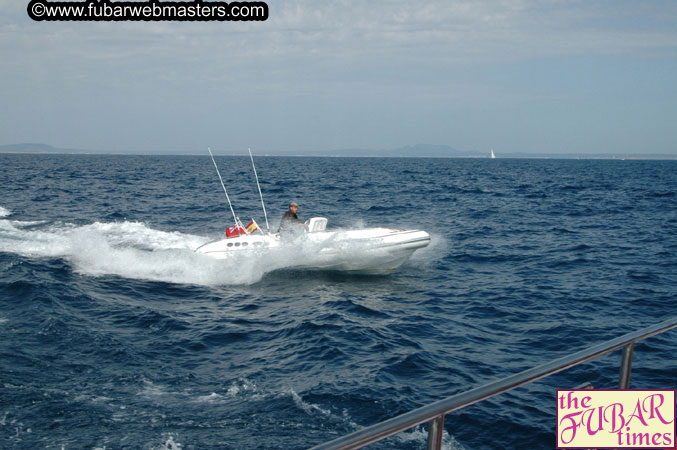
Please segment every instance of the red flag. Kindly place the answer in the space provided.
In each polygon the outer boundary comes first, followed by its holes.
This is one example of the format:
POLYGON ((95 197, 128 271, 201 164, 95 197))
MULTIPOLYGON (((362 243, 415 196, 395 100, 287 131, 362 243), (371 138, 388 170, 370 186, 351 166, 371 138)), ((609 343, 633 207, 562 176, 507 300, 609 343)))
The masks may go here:
POLYGON ((238 223, 237 223, 231 227, 227 228, 226 229, 226 237, 229 238, 236 237, 242 234, 246 234, 246 232, 244 228, 238 223))

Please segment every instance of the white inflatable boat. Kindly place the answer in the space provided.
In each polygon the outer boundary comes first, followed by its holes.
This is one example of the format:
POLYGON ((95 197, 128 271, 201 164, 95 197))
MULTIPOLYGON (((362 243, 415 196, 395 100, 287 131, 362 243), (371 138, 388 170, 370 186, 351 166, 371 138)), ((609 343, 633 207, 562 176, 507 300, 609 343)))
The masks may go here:
POLYGON ((387 273, 401 266, 416 250, 427 246, 431 239, 427 232, 419 230, 398 230, 386 228, 374 228, 326 231, 327 218, 316 217, 308 220, 306 224, 307 231, 292 235, 256 232, 218 240, 207 243, 196 249, 197 252, 218 259, 234 259, 255 256, 276 258, 283 255, 288 261, 287 268, 348 271, 372 273, 387 273))

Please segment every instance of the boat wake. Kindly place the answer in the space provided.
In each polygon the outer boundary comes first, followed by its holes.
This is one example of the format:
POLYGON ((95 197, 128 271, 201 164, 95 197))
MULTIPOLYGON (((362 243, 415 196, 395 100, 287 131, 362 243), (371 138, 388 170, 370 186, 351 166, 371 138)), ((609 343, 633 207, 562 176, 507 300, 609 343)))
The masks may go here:
POLYGON ((91 276, 118 276, 131 279, 209 286, 222 285, 247 285, 257 283, 269 272, 298 266, 300 261, 316 261, 319 250, 335 245, 337 251, 351 254, 355 260, 364 260, 374 256, 358 245, 346 249, 351 244, 344 242, 315 244, 307 243, 303 245, 282 249, 273 255, 268 253, 250 254, 219 261, 203 254, 196 253, 195 249, 210 241, 210 237, 157 230, 144 223, 127 221, 108 223, 95 222, 85 225, 44 221, 27 221, 11 220, 12 212, 0 206, 0 252, 11 253, 30 258, 60 258, 66 260, 76 273, 91 276))
POLYGON ((257 282, 269 271, 262 261, 217 261, 194 252, 195 248, 207 242, 210 238, 177 232, 167 232, 154 229, 143 223, 135 222, 95 223, 79 226, 73 224, 10 220, 11 214, 5 209, 4 217, 0 218, 0 252, 12 253, 31 258, 61 258, 67 261, 76 273, 91 276, 118 276, 126 278, 184 284, 215 285, 251 284, 257 282))

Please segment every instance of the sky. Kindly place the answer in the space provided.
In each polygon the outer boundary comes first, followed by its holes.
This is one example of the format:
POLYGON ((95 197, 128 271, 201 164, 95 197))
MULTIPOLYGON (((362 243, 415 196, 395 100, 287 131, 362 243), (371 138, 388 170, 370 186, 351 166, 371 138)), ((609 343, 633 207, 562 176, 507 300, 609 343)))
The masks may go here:
POLYGON ((0 145, 31 142, 103 152, 194 153, 210 147, 219 153, 265 153, 346 149, 386 149, 418 144, 448 145, 466 151, 549 153, 677 154, 677 1, 563 1, 557 0, 419 1, 301 0, 269 1, 269 19, 257 22, 34 22, 27 13, 28 0, 0 0, 0 145))

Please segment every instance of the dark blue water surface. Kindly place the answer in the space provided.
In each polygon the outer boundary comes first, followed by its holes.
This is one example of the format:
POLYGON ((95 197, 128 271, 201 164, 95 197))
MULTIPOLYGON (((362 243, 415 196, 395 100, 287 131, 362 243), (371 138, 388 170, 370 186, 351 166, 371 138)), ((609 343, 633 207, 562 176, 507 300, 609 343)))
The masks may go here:
MULTIPOLYGON (((273 228, 292 199, 301 203, 300 217, 327 216, 330 227, 384 226, 425 229, 433 242, 391 276, 365 276, 318 272, 273 271, 263 262, 236 265, 217 262, 192 252, 198 245, 220 236, 232 219, 210 157, 0 155, 0 448, 178 449, 307 448, 438 399, 532 367, 677 314, 677 161, 318 158, 259 157, 257 167, 273 228)), ((597 387, 616 387, 621 354, 616 353, 449 415, 444 423, 446 449, 549 449, 555 446, 555 388, 572 388, 587 380, 597 387)), ((675 388, 677 384, 677 333, 671 331, 635 346, 632 388, 675 388)), ((248 157, 217 157, 238 216, 265 224, 248 157)), ((374 447, 412 449, 425 447, 426 429, 419 427, 374 447)))

